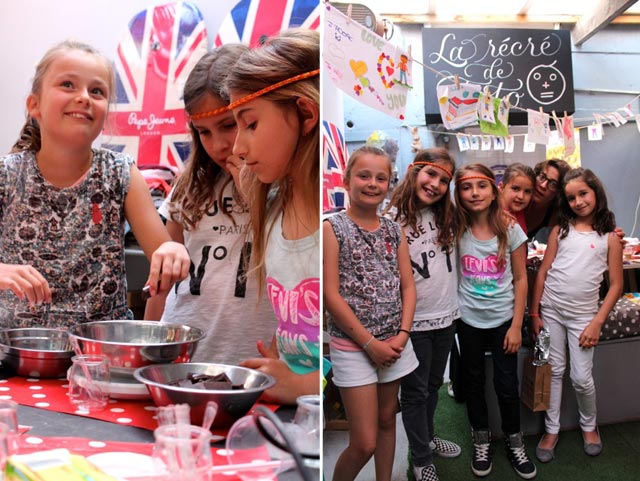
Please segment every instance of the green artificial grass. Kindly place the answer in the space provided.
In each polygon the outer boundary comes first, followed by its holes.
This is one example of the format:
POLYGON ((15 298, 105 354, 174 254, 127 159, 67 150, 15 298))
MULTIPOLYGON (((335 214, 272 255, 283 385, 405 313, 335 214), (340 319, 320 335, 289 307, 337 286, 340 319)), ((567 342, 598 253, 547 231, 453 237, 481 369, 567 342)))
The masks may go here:
MULTIPOLYGON (((583 450, 583 443, 580 430, 562 431, 555 452, 555 459, 549 463, 543 464, 535 459, 535 449, 540 435, 525 436, 525 444, 527 452, 536 465, 538 473, 535 479, 545 481, 640 481, 640 422, 629 422, 599 427, 604 447, 602 454, 596 457, 588 457, 583 450)), ((464 403, 459 403, 448 396, 445 385, 440 392, 435 422, 437 434, 441 437, 458 443, 462 449, 462 453, 458 458, 450 459, 435 457, 434 461, 440 481, 464 481, 478 479, 501 481, 521 479, 509 464, 502 439, 492 440, 493 458, 492 472, 485 478, 476 478, 470 469, 472 448, 471 436, 464 403)), ((409 481, 414 480, 410 459, 407 477, 409 481)))

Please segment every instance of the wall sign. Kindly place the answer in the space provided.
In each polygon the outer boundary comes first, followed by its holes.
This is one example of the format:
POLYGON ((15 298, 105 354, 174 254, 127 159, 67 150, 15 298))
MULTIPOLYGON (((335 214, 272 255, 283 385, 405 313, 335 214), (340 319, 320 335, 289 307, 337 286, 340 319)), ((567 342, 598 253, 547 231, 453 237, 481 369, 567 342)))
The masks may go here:
MULTIPOLYGON (((515 29, 464 29, 424 28, 423 33, 423 64, 451 78, 446 78, 425 68, 424 74, 426 124, 442 123, 436 92, 437 85, 451 84, 455 75, 459 76, 460 82, 470 82, 483 87, 489 85, 493 94, 503 97, 511 93, 510 101, 512 106, 545 111, 570 114, 574 112, 574 100, 570 32, 566 30, 515 29)), ((527 113, 511 108, 509 120, 511 124, 527 124, 527 113)))

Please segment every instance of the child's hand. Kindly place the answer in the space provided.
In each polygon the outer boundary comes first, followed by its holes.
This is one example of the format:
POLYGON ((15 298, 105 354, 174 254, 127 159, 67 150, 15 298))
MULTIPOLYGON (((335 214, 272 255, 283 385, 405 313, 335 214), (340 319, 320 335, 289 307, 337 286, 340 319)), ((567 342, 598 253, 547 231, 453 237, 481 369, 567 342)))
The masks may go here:
POLYGON ((187 251, 183 244, 172 241, 167 241, 162 244, 153 252, 151 260, 149 277, 147 283, 150 287, 149 295, 154 296, 159 293, 164 294, 168 292, 175 282, 179 281, 187 277, 189 273, 190 259, 187 251))
POLYGON ((590 348, 595 347, 598 343, 600 337, 601 331, 600 327, 591 322, 582 332, 579 337, 579 347, 590 348))
POLYGON ((36 269, 29 265, 0 264, 0 289, 7 290, 12 290, 20 300, 28 299, 29 304, 33 306, 45 302, 50 303, 52 299, 52 294, 47 281, 36 269))
POLYGON ((279 355, 277 351, 277 347, 272 342, 268 347, 262 340, 258 340, 256 344, 257 349, 261 356, 266 358, 279 359, 279 355))
POLYGON ((542 320, 540 316, 534 316, 530 317, 531 332, 534 337, 538 336, 540 331, 544 326, 543 320, 542 320))
POLYGON ((379 368, 392 366, 391 365, 400 358, 402 350, 392 344, 392 341, 388 342, 385 342, 373 339, 370 343, 365 351, 369 356, 374 365, 379 368))
POLYGON ((513 354, 517 353, 521 345, 522 338, 520 329, 515 327, 516 326, 511 326, 507 332, 505 336, 503 344, 503 348, 506 354, 513 354))

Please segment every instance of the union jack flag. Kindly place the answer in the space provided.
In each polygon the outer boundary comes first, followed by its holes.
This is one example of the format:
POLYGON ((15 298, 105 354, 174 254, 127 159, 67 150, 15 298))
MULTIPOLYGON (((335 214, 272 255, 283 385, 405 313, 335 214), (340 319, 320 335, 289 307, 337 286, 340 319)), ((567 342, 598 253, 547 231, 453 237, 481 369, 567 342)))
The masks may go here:
POLYGON ((301 27, 316 30, 320 24, 320 0, 240 0, 227 16, 223 22, 215 39, 215 45, 219 46, 228 43, 243 43, 253 46, 259 45, 262 37, 272 35, 284 29, 294 27, 301 27))
POLYGON ((136 14, 130 22, 128 31, 118 45, 115 62, 116 78, 116 103, 109 116, 104 132, 103 147, 130 154, 141 165, 166 165, 180 170, 189 152, 189 139, 188 122, 182 98, 184 85, 191 70, 207 50, 207 33, 201 13, 192 3, 177 2, 148 8, 136 14))
POLYGON ((344 170, 348 156, 347 148, 344 137, 339 128, 334 124, 327 121, 322 121, 322 145, 323 167, 323 212, 338 207, 348 207, 348 199, 346 191, 343 185, 344 170))

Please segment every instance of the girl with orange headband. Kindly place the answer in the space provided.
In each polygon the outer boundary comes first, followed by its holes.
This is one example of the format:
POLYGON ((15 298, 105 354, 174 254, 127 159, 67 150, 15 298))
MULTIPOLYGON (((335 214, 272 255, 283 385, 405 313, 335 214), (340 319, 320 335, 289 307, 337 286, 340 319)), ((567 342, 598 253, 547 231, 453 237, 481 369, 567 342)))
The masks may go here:
POLYGON ((462 322, 457 325, 461 356, 461 378, 473 440, 472 472, 477 476, 487 476, 492 468, 491 437, 485 393, 485 351, 491 350, 494 369, 494 386, 498 399, 507 455, 513 468, 521 478, 530 479, 536 476, 536 467, 526 454, 520 424, 520 402, 518 389, 517 354, 521 344, 521 330, 527 293, 526 262, 526 236, 519 225, 507 226, 499 201, 499 192, 492 171, 481 163, 462 166, 455 174, 458 230, 457 236, 459 261, 459 302, 462 322))
POLYGON ((319 32, 303 29, 291 29, 267 40, 262 47, 246 51, 230 71, 224 84, 232 102, 230 106, 239 127, 233 151, 244 163, 241 182, 249 204, 253 239, 249 275, 257 275, 258 281, 266 290, 278 321, 278 327, 270 345, 259 341, 257 345, 260 356, 245 360, 243 366, 258 369, 274 376, 278 384, 264 394, 272 401, 294 404, 299 395, 319 393, 320 340, 319 179, 319 32))
POLYGON ((238 189, 240 159, 232 153, 237 129, 233 113, 228 109, 229 99, 221 90, 224 78, 237 60, 248 48, 240 44, 227 44, 205 54, 194 67, 185 83, 184 96, 185 108, 190 117, 191 153, 185 169, 178 178, 169 196, 158 210, 167 219, 166 226, 173 240, 185 245, 190 255, 189 277, 164 296, 155 296, 146 302, 145 319, 169 322, 186 322, 201 329, 208 334, 199 344, 193 360, 200 362, 217 362, 237 364, 254 353, 256 341, 272 334, 276 326, 276 321, 268 301, 264 296, 258 298, 258 285, 255 279, 245 277, 244 261, 251 254, 251 241, 244 238, 250 223, 248 208, 238 189))
POLYGON ((460 316, 457 297, 458 278, 456 264, 455 233, 455 210, 451 199, 449 186, 455 170, 455 161, 444 148, 431 148, 419 151, 400 184, 395 188, 387 211, 395 208, 394 220, 400 222, 407 237, 417 295, 417 301, 410 336, 419 364, 417 369, 402 379, 400 395, 403 422, 409 443, 415 479, 437 481, 438 477, 433 462, 434 455, 450 458, 460 456, 461 450, 459 446, 436 435, 434 425, 434 415, 447 361, 454 339, 456 321, 460 316))

